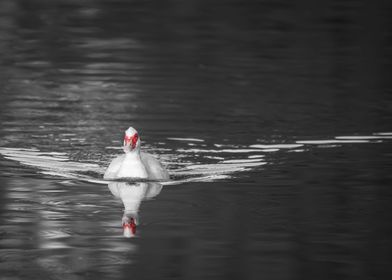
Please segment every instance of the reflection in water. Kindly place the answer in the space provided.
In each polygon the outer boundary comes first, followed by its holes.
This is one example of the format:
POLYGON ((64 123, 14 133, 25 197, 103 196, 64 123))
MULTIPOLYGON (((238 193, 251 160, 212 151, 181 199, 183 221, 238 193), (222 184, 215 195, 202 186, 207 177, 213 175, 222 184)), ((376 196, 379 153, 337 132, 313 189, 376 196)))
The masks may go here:
POLYGON ((134 237, 136 233, 136 226, 140 224, 139 215, 138 215, 141 202, 144 200, 150 199, 156 196, 160 193, 162 189, 162 185, 158 183, 152 182, 137 182, 133 183, 125 182, 112 182, 108 184, 109 189, 114 196, 122 200, 124 206, 124 210, 122 219, 123 233, 125 237, 134 237))

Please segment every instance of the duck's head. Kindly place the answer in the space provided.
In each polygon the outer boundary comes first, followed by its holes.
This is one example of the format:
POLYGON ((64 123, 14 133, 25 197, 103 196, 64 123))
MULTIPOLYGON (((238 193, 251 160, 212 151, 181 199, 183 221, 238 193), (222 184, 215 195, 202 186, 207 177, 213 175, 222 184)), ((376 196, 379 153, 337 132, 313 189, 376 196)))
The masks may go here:
POLYGON ((130 127, 125 131, 123 148, 125 153, 131 152, 139 149, 140 145, 140 138, 137 131, 132 127, 130 127))

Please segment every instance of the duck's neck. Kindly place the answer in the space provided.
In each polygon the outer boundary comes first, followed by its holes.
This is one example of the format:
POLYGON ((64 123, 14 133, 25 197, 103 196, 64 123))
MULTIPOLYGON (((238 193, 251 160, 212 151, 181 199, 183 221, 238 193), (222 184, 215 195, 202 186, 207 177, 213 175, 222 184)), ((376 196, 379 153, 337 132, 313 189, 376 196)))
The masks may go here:
POLYGON ((128 159, 140 159, 140 151, 141 150, 137 149, 131 151, 124 149, 125 154, 125 158, 128 159))
POLYGON ((148 174, 146 169, 143 163, 140 155, 140 151, 138 149, 133 151, 129 151, 125 153, 125 157, 121 165, 117 175, 119 177, 143 178, 147 178, 148 174))

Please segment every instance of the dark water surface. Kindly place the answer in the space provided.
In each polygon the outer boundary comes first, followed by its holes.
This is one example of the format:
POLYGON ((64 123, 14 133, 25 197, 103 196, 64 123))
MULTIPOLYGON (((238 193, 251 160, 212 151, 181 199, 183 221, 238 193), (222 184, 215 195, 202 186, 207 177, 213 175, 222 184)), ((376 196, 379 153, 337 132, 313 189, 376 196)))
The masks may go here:
POLYGON ((392 157, 391 10, 389 6, 368 1, 166 1, 41 1, 1 0, 0 8, 0 279, 391 279, 392 243, 392 157), (101 180, 105 167, 120 150, 123 131, 129 126, 139 129, 145 150, 158 156, 168 168, 173 180, 156 187, 146 183, 123 185, 110 189, 101 180), (124 208, 138 213, 139 224, 135 238, 123 238, 121 223, 124 208))

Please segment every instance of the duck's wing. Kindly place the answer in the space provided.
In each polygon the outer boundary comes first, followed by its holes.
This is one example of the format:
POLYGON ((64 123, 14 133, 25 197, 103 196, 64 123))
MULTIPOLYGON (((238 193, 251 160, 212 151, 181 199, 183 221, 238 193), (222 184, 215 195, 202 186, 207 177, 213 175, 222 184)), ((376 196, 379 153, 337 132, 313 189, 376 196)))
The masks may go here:
POLYGON ((167 180, 169 179, 169 175, 167 171, 159 161, 152 155, 147 153, 141 152, 141 159, 147 171, 149 179, 156 180, 167 180))
POLYGON ((112 161, 106 170, 104 175, 104 179, 116 179, 117 177, 117 172, 118 172, 123 161, 125 157, 125 155, 120 155, 112 160, 112 161))

